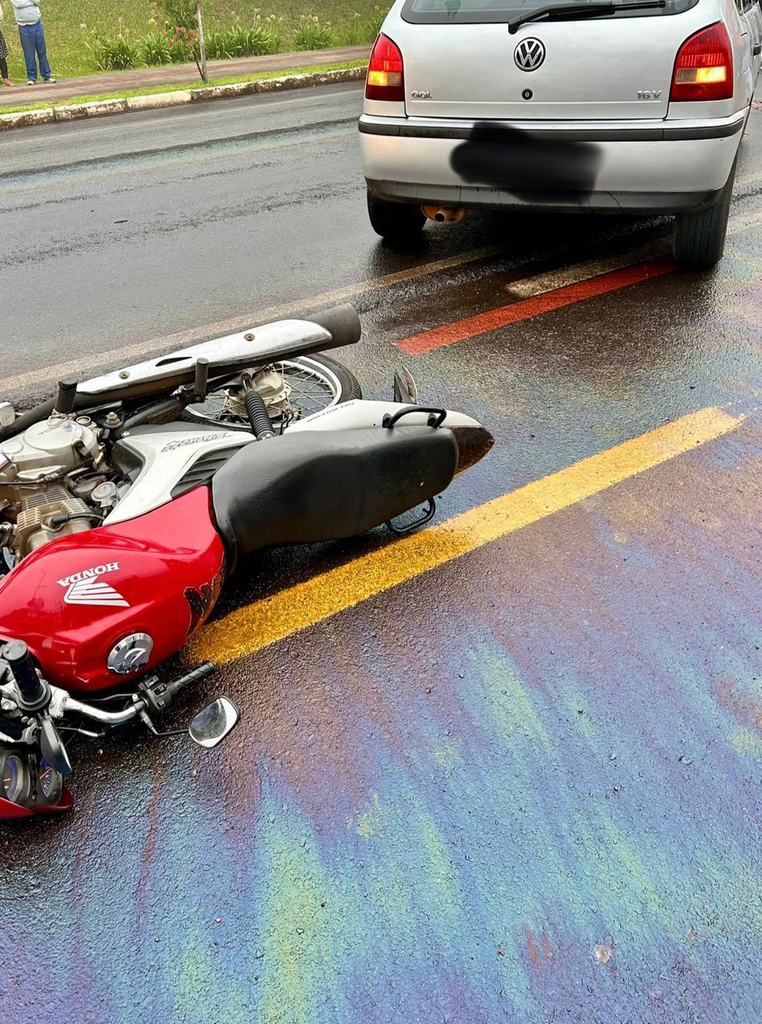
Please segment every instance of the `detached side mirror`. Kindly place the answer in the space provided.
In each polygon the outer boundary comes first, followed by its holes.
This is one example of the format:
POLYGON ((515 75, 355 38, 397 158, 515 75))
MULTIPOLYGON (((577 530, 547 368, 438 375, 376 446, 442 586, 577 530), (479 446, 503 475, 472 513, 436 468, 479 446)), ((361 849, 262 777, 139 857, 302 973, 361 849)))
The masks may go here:
POLYGON ((226 697, 221 697, 210 704, 196 715, 191 722, 188 731, 191 738, 198 745, 206 749, 211 749, 219 745, 232 731, 237 725, 240 720, 240 711, 233 701, 226 697))

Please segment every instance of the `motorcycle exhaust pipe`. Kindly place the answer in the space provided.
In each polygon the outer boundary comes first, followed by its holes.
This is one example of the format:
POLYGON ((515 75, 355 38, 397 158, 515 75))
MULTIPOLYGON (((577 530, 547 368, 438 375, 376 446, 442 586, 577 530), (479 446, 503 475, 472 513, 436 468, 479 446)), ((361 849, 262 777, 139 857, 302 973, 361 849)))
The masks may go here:
POLYGON ((458 447, 458 462, 455 474, 457 476, 474 466, 486 456, 495 444, 495 440, 490 431, 480 425, 476 426, 454 426, 448 428, 454 436, 458 447))
POLYGON ((433 206, 423 206, 422 211, 428 219, 440 224, 449 225, 456 224, 464 220, 469 212, 464 208, 452 208, 433 206))

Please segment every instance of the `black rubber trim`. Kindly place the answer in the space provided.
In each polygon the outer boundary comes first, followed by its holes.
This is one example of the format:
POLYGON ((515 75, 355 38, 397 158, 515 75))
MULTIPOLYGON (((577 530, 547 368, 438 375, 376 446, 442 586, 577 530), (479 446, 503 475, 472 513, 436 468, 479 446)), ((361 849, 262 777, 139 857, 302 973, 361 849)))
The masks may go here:
MULTIPOLYGON (((744 119, 729 124, 683 128, 584 129, 558 129, 536 130, 537 139, 590 142, 684 141, 727 138, 739 133, 743 129, 744 119)), ((360 134, 414 138, 424 138, 454 140, 468 140, 473 136, 474 126, 454 128, 447 126, 429 126, 406 124, 374 123, 361 119, 359 123, 360 134)), ((494 132, 498 133, 508 125, 502 122, 494 125, 494 132)), ((479 131, 489 131, 491 126, 480 120, 479 131)))
POLYGON ((665 141, 686 140, 718 139, 731 137, 743 130, 745 118, 727 125, 698 127, 693 129, 665 129, 663 137, 665 141))
POLYGON ((200 486, 210 485, 214 477, 243 446, 239 445, 234 447, 207 452, 196 461, 177 482, 171 492, 172 499, 178 498, 200 486))
MULTIPOLYGON (((436 26, 442 25, 507 24, 512 19, 507 11, 498 9, 491 12, 482 10, 473 10, 459 11, 460 4, 442 4, 440 10, 416 11, 415 0, 407 0, 400 12, 401 19, 408 24, 436 26)), ((697 5, 698 0, 671 0, 662 8, 639 10, 605 11, 596 16, 596 21, 626 18, 672 16, 684 13, 697 5)), ((577 20, 572 12, 565 20, 572 21, 577 20)), ((542 22, 543 28, 548 22, 542 22)))
POLYGON ((526 211, 576 213, 580 214, 603 213, 647 215, 670 215, 699 210, 713 205, 722 195, 723 189, 698 192, 664 193, 612 192, 573 193, 555 192, 551 190, 530 192, 502 190, 469 186, 436 186, 433 192, 427 194, 427 188, 413 183, 400 183, 366 179, 369 191, 379 198, 391 202, 421 205, 433 205, 502 210, 507 208, 526 211))

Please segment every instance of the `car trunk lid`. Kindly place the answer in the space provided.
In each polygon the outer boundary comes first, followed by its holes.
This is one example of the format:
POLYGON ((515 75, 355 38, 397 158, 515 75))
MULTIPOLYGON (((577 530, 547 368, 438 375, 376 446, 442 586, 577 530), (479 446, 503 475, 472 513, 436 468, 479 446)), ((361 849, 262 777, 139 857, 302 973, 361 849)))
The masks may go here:
POLYGON ((404 56, 407 116, 478 120, 487 119, 607 120, 663 118, 667 116, 672 72, 677 51, 688 34, 682 18, 661 16, 526 23, 511 34, 506 23, 480 24, 408 24, 402 21, 394 29, 394 37, 404 56))

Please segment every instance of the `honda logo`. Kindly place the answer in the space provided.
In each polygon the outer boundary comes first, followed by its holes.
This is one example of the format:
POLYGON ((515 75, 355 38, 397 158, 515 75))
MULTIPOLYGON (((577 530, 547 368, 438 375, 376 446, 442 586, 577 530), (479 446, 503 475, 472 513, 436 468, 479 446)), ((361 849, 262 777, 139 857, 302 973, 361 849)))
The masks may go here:
POLYGON ((100 579, 103 575, 119 571, 120 567, 118 562, 114 562, 87 569, 57 581, 60 586, 67 590, 63 601, 69 605, 84 605, 100 607, 130 607, 129 602, 115 589, 100 579))
POLYGON ((521 41, 516 47, 514 53, 514 61, 518 68, 527 72, 535 70, 541 66, 545 59, 546 53, 544 44, 539 40, 535 38, 528 38, 521 41))

